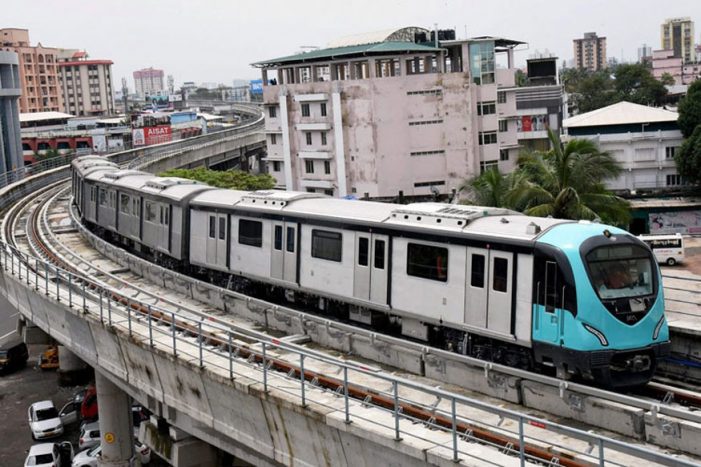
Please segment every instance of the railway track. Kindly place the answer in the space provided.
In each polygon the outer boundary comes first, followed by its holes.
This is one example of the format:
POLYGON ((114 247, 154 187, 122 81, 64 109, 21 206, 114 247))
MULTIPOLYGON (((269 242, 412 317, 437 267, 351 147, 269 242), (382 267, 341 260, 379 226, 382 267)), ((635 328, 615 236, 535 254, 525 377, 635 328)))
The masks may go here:
MULTIPOLYGON (((147 320, 157 322, 159 326, 172 328, 178 334, 178 338, 186 338, 199 335, 203 336, 205 344, 221 349, 224 354, 235 355, 236 359, 264 366, 294 379, 300 379, 334 392, 347 391, 350 397, 387 410, 396 408, 396 400, 386 394, 360 385, 344 385, 343 381, 299 366, 282 358, 276 357, 273 349, 280 345, 281 340, 250 329, 237 329, 238 334, 235 342, 231 342, 225 335, 215 332, 202 333, 200 328, 192 324, 194 320, 206 320, 229 324, 219 317, 165 298, 158 292, 154 293, 120 277, 124 270, 113 273, 101 269, 95 261, 81 256, 65 246, 65 238, 58 238, 69 234, 81 235, 76 231, 65 227, 67 196, 66 187, 57 184, 35 195, 42 199, 25 203, 10 219, 11 231, 20 235, 13 235, 15 246, 29 248, 30 252, 42 256, 61 268, 84 277, 82 283, 72 285, 77 288, 84 287, 97 300, 115 304, 115 312, 118 307, 127 308, 147 320), (268 356, 256 349, 256 343, 261 341, 270 343, 268 356), (23 229, 20 225, 21 219, 27 223, 23 229)), ((455 427, 462 438, 495 446, 512 453, 519 453, 522 446, 526 455, 540 463, 566 465, 586 465, 565 450, 544 449, 537 444, 528 445, 511 436, 465 421, 455 427)), ((435 410, 408 403, 400 403, 400 409, 403 414, 419 423, 426 423, 447 429, 453 428, 451 419, 435 415, 435 410)), ((662 397, 668 399, 669 388, 662 397)), ((653 394, 661 395, 661 389, 653 394)), ((532 426, 540 428, 535 421, 532 426)), ((674 402, 680 398, 675 395, 674 402)))

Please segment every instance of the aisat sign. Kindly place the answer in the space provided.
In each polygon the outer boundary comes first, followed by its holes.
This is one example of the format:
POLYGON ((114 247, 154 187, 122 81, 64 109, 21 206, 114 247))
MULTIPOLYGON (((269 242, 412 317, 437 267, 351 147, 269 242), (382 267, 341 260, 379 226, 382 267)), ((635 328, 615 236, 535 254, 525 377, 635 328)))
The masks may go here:
POLYGON ((146 131, 147 137, 155 136, 159 136, 166 135, 170 133, 170 128, 168 127, 162 126, 160 127, 152 127, 146 128, 146 131))

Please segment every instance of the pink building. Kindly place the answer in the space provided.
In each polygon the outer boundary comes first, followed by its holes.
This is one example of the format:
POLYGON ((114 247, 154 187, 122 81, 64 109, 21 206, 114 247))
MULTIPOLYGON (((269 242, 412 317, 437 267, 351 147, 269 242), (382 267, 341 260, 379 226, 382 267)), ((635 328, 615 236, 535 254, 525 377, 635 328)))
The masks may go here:
POLYGON ((465 179, 493 166, 508 172, 513 169, 518 149, 513 49, 522 42, 492 37, 455 40, 453 31, 439 31, 437 42, 424 28, 403 28, 338 40, 324 49, 254 63, 262 72, 268 141, 267 167, 282 189, 322 192, 335 196, 355 195, 376 198, 396 197, 400 193, 407 196, 425 196, 434 193, 446 194, 459 187, 465 179), (504 56, 507 68, 496 68, 495 59, 504 56))
POLYGON ((164 71, 150 67, 133 72, 133 76, 135 84, 135 91, 141 98, 148 96, 159 95, 163 93, 165 89, 164 84, 164 71))
POLYGON ((652 62, 653 74, 656 79, 661 79, 664 74, 669 74, 674 80, 676 85, 687 85, 692 83, 701 77, 701 63, 683 63, 683 58, 674 56, 674 50, 658 50, 653 52, 652 62))

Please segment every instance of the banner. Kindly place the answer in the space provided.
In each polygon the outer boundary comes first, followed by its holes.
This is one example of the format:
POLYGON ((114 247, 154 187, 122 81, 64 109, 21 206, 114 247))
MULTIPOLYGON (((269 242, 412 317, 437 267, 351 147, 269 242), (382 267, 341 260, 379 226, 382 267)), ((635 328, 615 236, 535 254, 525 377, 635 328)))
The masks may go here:
POLYGON ((671 233, 694 234, 701 234, 701 211, 694 211, 667 212, 663 213, 649 213, 649 226, 651 234, 664 234, 671 233))
POLYGON ((132 130, 132 144, 134 147, 148 145, 158 144, 172 141, 172 131, 170 125, 160 125, 153 127, 138 128, 132 130))

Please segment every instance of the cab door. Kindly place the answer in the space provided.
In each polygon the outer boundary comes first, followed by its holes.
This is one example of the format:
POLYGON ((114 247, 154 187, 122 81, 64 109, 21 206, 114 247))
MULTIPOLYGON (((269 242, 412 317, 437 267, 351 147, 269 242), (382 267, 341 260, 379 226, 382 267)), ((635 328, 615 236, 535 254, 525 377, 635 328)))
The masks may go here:
POLYGON ((536 285, 537 299, 535 322, 534 337, 541 341, 553 344, 558 345, 560 340, 560 322, 562 318, 562 311, 557 302, 559 296, 558 291, 563 285, 559 283, 558 267, 556 262, 546 259, 541 270, 541 275, 536 285))
POLYGON ((512 304, 513 299, 512 290, 514 286, 513 273, 513 253, 509 252, 494 250, 490 250, 489 291, 488 300, 487 329, 504 334, 511 334, 511 328, 512 304))
POLYGON ((272 227, 271 276, 273 278, 290 282, 296 282, 297 278, 297 252, 298 240, 297 236, 298 230, 298 225, 294 223, 278 221, 273 221, 272 227))
POLYGON ((357 232, 355 239, 354 278, 354 297, 362 300, 371 301, 380 304, 387 304, 388 277, 387 270, 388 246, 389 237, 385 235, 374 234, 367 232, 357 232))
POLYGON ((216 265, 222 268, 228 268, 227 260, 228 258, 228 237, 229 239, 228 230, 229 232, 228 218, 228 214, 217 214, 216 219, 217 224, 216 231, 216 265))

